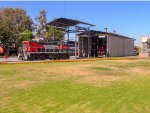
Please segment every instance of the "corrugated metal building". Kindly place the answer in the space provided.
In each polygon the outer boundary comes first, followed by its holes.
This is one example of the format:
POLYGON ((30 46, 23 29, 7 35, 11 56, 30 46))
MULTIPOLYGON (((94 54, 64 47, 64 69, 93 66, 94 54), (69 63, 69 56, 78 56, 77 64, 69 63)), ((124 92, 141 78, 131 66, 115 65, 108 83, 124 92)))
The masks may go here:
POLYGON ((134 39, 126 36, 121 35, 114 33, 110 33, 106 32, 98 31, 91 30, 91 31, 81 33, 80 35, 79 33, 79 56, 82 57, 83 57, 83 54, 86 54, 87 57, 98 57, 99 55, 99 51, 100 47, 104 47, 106 51, 106 56, 110 57, 114 57, 129 56, 133 56, 134 54, 134 39))

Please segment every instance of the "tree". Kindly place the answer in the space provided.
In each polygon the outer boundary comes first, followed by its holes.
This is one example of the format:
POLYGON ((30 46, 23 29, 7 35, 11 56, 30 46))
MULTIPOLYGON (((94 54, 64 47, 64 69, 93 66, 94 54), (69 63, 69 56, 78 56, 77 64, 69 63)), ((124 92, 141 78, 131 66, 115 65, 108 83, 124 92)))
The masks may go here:
POLYGON ((17 38, 19 33, 23 32, 25 29, 29 29, 32 30, 32 26, 33 22, 29 16, 27 16, 26 11, 22 9, 18 8, 0 8, 0 37, 1 35, 0 40, 2 44, 5 48, 5 49, 14 48, 15 48, 15 44, 16 38, 17 38))
POLYGON ((57 29, 53 27, 49 27, 49 29, 46 35, 46 36, 52 38, 50 39, 58 40, 62 40, 64 37, 64 32, 57 29))
POLYGON ((24 41, 31 41, 32 37, 32 34, 30 30, 26 29, 23 31, 24 32, 20 34, 16 41, 17 47, 20 47, 21 46, 21 42, 24 41))
POLYGON ((34 19, 37 21, 38 33, 42 36, 44 36, 46 31, 46 22, 47 24, 46 13, 48 13, 44 10, 42 10, 38 13, 40 14, 34 19))

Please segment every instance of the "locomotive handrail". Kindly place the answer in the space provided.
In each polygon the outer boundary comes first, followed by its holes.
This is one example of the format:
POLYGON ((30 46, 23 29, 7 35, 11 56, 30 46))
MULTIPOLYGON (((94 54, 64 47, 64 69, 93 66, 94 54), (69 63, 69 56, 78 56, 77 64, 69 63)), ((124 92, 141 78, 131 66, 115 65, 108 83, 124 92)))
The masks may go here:
POLYGON ((42 53, 51 52, 63 52, 67 50, 68 49, 63 49, 63 50, 59 48, 52 48, 54 49, 50 48, 45 48, 47 49, 43 48, 35 47, 30 47, 30 51, 27 51, 27 48, 25 47, 19 47, 22 48, 23 52, 32 52, 32 53, 37 52, 44 52, 42 53), (31 51, 31 49, 32 49, 32 50, 31 51))

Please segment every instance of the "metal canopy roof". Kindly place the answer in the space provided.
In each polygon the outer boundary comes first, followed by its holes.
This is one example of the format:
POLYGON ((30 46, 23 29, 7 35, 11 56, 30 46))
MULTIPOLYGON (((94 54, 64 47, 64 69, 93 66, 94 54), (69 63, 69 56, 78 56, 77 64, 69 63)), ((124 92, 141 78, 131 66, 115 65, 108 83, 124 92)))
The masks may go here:
POLYGON ((54 19, 54 20, 48 23, 47 24, 47 25, 59 27, 65 27, 65 28, 73 26, 80 24, 82 24, 91 26, 95 26, 95 25, 84 22, 76 20, 64 18, 57 18, 59 19, 54 19))

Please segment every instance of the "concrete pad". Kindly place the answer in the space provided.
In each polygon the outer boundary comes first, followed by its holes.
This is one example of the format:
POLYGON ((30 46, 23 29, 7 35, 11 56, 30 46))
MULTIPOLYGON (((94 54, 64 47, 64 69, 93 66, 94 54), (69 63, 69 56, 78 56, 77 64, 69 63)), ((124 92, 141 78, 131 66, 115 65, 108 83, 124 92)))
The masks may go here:
POLYGON ((150 53, 139 53, 139 57, 141 57, 145 58, 150 57, 149 54, 150 53))

